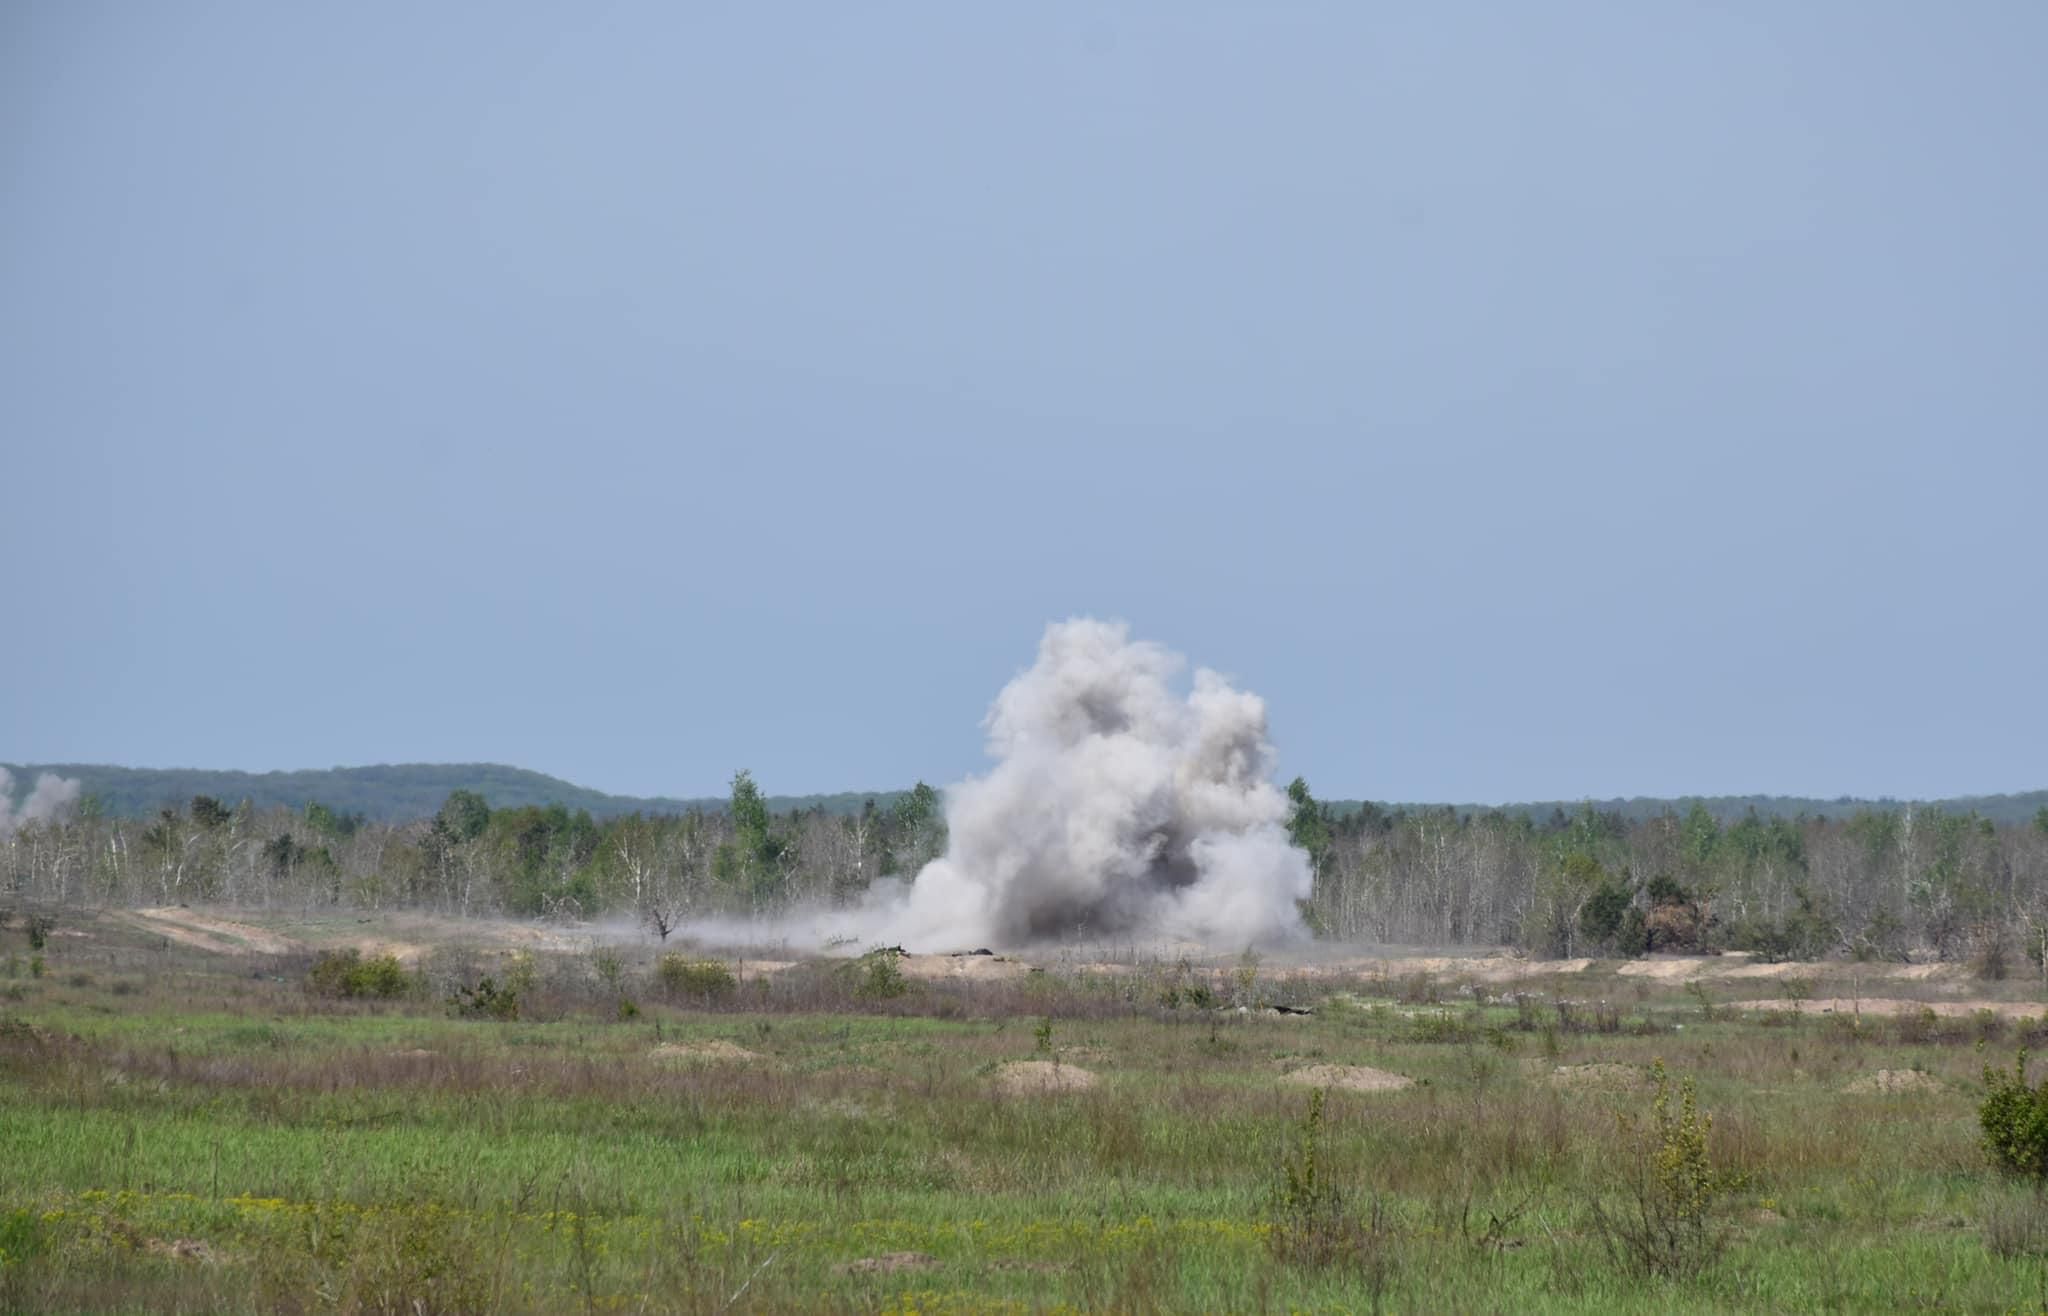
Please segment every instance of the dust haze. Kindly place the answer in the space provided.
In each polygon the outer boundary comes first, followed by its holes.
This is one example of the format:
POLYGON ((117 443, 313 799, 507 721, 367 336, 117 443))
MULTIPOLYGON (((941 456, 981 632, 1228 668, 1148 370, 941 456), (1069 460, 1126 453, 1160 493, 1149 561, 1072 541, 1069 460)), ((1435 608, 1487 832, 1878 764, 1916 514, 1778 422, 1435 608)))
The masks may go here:
POLYGON ((1002 688, 984 720, 992 768, 946 791, 947 850, 908 881, 880 882, 860 908, 793 915, 771 928, 761 924, 692 924, 694 936, 810 944, 887 941, 935 950, 1133 936, 1231 946, 1288 944, 1307 937, 1296 902, 1311 894, 1310 859, 1287 838, 1287 799, 1269 780, 1274 764, 1263 700, 1198 667, 1182 689, 1183 658, 1158 645, 1132 638, 1123 623, 1075 619, 1048 626, 1033 664, 1002 688))
POLYGON ((80 797, 82 787, 78 781, 47 772, 39 774, 36 782, 18 806, 14 802, 15 784, 12 772, 0 766, 0 834, 7 834, 26 824, 61 820, 74 809, 80 797))

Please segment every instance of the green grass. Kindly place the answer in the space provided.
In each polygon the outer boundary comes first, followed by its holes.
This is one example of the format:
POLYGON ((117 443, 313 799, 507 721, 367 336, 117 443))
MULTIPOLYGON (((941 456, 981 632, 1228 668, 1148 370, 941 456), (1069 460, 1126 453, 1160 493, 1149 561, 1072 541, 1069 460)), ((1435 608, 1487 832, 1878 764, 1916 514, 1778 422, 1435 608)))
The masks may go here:
POLYGON ((885 1004, 780 984, 712 1012, 665 1007, 640 974, 641 1018, 619 1023, 601 993, 556 992, 518 1023, 453 1020, 437 1000, 366 1004, 315 999, 283 972, 113 947, 80 987, 55 974, 0 1011, 0 1266, 0 1309, 115 1311, 1354 1311, 2012 1310, 2048 1305, 2048 1263, 2034 1251, 2033 1200, 1991 1171, 1976 1142, 1982 1064, 2010 1061, 2011 1036, 1979 1046, 1964 1020, 1928 1036, 1882 1023, 1742 1018, 1677 993, 1628 995, 1617 1033, 1573 1032, 1514 1004, 1404 1004, 1402 984, 1354 983, 1310 1019, 1161 1010, 1144 991, 1056 975, 1005 989, 919 987, 885 1004), (1666 1281, 1615 1264, 1591 1209, 1622 1194, 1627 1121, 1647 1113, 1648 1092, 1630 1080, 1656 1060, 1697 1081, 1716 1165, 1744 1178, 1720 1215, 1728 1250, 1696 1280, 1666 1281), (1328 1094, 1321 1167, 1356 1211, 1377 1199, 1384 1228, 1338 1264, 1314 1265, 1270 1245, 1286 1153, 1298 1136, 1309 1093, 1281 1078, 1313 1063, 1371 1065, 1416 1079, 1405 1092, 1328 1094), (1048 1018, 1052 1053, 1098 1075, 1090 1091, 1006 1097, 995 1082, 999 1063, 1044 1058, 1036 1034, 1048 1018), (1925 1086, 1893 1095, 1851 1088, 1875 1069, 1923 1070, 1925 1086), (926 1269, 841 1274, 846 1263, 903 1251, 929 1255, 926 1269), (656 1052, 715 1039, 755 1054, 725 1062, 656 1052))

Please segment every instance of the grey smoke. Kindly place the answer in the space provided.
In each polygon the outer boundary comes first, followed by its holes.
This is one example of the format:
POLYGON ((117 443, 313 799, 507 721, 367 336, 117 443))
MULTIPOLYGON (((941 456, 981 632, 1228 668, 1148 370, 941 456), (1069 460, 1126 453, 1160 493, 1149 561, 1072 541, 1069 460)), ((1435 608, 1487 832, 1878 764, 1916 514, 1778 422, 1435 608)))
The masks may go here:
POLYGON ((1305 935, 1296 901, 1310 895, 1310 861, 1286 834, 1287 799, 1269 780, 1273 765, 1264 701, 1205 668, 1196 670, 1186 694, 1175 687, 1185 661, 1157 644, 1133 640, 1124 624, 1077 618, 1047 627, 1035 663, 1001 690, 985 721, 992 769, 947 791, 948 850, 920 872, 884 924, 902 941, 934 946, 1020 943, 1076 935, 1144 935, 1235 945, 1293 940, 1305 935))
POLYGON ((81 786, 78 781, 46 772, 39 775, 33 787, 18 807, 14 803, 14 778, 9 770, 0 766, 0 834, 8 834, 27 823, 56 821, 68 815, 80 798, 81 786))

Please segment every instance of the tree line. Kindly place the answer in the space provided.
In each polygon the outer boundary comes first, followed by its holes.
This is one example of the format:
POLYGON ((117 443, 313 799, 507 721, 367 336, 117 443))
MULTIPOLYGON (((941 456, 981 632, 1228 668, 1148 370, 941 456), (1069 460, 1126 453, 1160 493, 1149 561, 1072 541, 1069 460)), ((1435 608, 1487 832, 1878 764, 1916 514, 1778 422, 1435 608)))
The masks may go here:
MULTIPOLYGON (((1626 956, 1662 951, 1742 950, 1769 957, 1982 958, 1988 966, 2048 961, 2048 806, 2021 824, 1948 809, 1868 809, 1843 818, 1750 815, 1725 823, 1700 804, 1642 819, 1588 805, 1548 814, 1325 805, 1298 778, 1289 788, 1291 838, 1310 855, 1315 881, 1302 913, 1317 935, 1342 941, 1426 945, 1503 944, 1547 956, 1626 956)), ((721 806, 668 814, 636 812, 602 819, 558 804, 494 808, 477 791, 453 790, 429 819, 385 823, 315 802, 293 809, 227 803, 208 794, 142 819, 111 817, 88 802, 72 818, 26 823, 0 837, 0 901, 50 907, 214 902, 266 908, 342 907, 568 919, 633 918, 664 939, 698 917, 775 914, 802 906, 856 902, 880 879, 911 876, 946 847, 942 797, 929 784, 847 813, 822 806, 775 811, 749 773, 739 772, 721 806)))
POLYGON ((1588 805, 1539 819, 1522 813, 1327 808, 1297 779, 1290 787, 1292 838, 1310 854, 1316 879, 1306 913, 1318 933, 1346 940, 1432 944, 1499 942, 1547 956, 1630 956, 1661 951, 1743 950, 1769 958, 1983 956, 1994 968, 2020 955, 2048 965, 2048 806, 2023 823, 1999 823, 1973 811, 1867 809, 1843 818, 1747 815, 1724 823, 1700 803, 1639 820, 1588 805))

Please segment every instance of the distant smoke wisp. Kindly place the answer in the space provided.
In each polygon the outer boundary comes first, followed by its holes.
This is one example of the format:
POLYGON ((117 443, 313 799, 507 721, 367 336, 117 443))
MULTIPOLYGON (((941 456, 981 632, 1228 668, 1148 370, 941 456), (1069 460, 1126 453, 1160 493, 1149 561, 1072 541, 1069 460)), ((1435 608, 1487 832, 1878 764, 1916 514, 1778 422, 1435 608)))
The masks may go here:
POLYGON ((1286 834, 1287 799, 1269 780, 1273 764, 1263 700, 1202 668, 1185 695, 1174 688, 1184 660, 1155 644, 1132 640, 1124 624, 1077 619, 1048 626, 1034 665, 1003 688, 987 716, 988 748, 995 766, 947 792, 948 850, 919 873, 886 924, 906 942, 1007 945, 1073 935, 1152 935, 1234 945, 1292 940, 1305 934, 1296 902, 1311 893, 1310 861, 1286 834))
POLYGON ((0 835, 10 834, 24 824, 58 820, 68 815, 80 798, 81 788, 79 781, 45 772, 39 775, 33 787, 18 807, 14 803, 14 778, 9 770, 0 766, 0 835))

